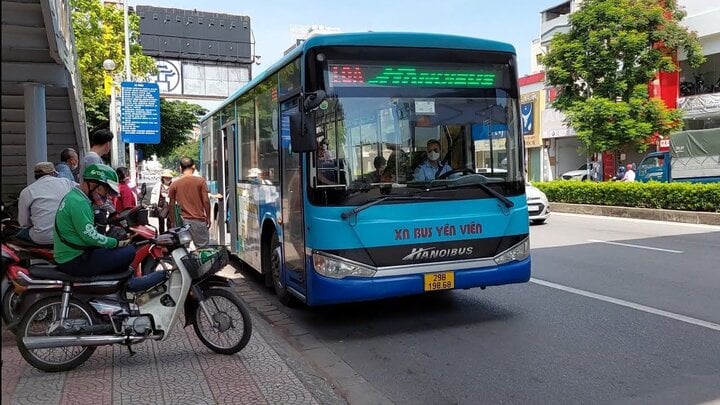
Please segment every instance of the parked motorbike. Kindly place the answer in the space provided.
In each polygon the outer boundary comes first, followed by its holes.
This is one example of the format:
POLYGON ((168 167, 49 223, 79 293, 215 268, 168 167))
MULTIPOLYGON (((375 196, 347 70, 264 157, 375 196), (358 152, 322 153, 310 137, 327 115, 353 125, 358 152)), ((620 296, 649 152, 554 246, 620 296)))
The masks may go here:
MULTIPOLYGON (((148 224, 148 212, 155 208, 151 206, 138 205, 138 206, 125 210, 118 214, 110 218, 108 222, 110 227, 107 235, 120 239, 126 239, 129 235, 133 242, 146 241, 152 241, 157 235, 157 229, 148 224)), ((148 244, 142 244, 138 246, 135 257, 131 265, 135 270, 135 276, 139 277, 150 273, 158 269, 162 270, 172 267, 167 258, 167 249, 152 242, 148 244)))
MULTIPOLYGON (((24 286, 19 274, 27 275, 31 265, 31 261, 43 263, 54 263, 52 246, 41 246, 10 237, 3 245, 3 249, 7 248, 17 256, 18 260, 13 259, 13 256, 3 254, 2 303, 2 317, 9 329, 14 332, 19 320, 17 306, 28 288, 33 289, 37 288, 62 290, 61 285, 45 285, 41 287, 36 285, 24 286)), ((166 248, 151 242, 157 235, 156 229, 148 225, 147 218, 147 210, 152 209, 141 205, 111 216, 107 223, 111 227, 107 235, 126 240, 127 235, 132 235, 133 242, 147 241, 151 243, 138 244, 134 261, 130 263, 136 277, 140 277, 158 269, 163 271, 173 267, 166 248)))
POLYGON ((18 278, 20 273, 27 273, 28 269, 32 263, 54 263, 52 246, 47 246, 37 245, 17 239, 10 238, 2 241, 2 278, 0 290, 2 293, 1 303, 2 307, 1 315, 4 322, 9 325, 16 321, 16 313, 15 308, 20 296, 13 286, 12 280, 18 278))
POLYGON ((58 295, 57 290, 28 290, 19 310, 24 314, 16 332, 18 349, 25 360, 34 367, 49 372, 71 370, 85 362, 98 346, 117 344, 126 345, 132 354, 132 346, 149 339, 162 341, 168 338, 184 307, 185 327, 191 324, 201 342, 213 351, 223 354, 236 354, 248 344, 252 331, 251 318, 245 305, 229 287, 229 279, 215 275, 228 262, 228 253, 224 246, 190 252, 186 249, 192 239, 188 226, 172 229, 156 238, 153 242, 168 249, 174 267, 168 271, 158 271, 144 277, 129 279, 134 271, 91 277, 77 277, 58 272, 55 266, 32 266, 27 276, 20 275, 27 285, 62 285, 62 293, 58 295))
POLYGON ((15 319, 15 313, 14 308, 19 296, 15 291, 12 285, 11 280, 10 273, 14 274, 18 271, 23 271, 33 262, 54 263, 52 246, 38 245, 15 237, 20 227, 19 223, 11 216, 6 208, 3 202, 0 206, 0 232, 2 243, 2 279, 0 283, 1 305, 2 305, 1 314, 3 320, 6 324, 10 324, 15 319))

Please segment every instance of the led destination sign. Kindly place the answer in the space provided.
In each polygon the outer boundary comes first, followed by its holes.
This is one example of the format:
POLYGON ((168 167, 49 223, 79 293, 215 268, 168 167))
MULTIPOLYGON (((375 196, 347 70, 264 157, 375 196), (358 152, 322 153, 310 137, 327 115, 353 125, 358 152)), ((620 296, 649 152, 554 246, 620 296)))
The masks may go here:
POLYGON ((403 86, 426 87, 465 87, 488 88, 495 86, 497 74, 492 71, 484 71, 469 67, 465 68, 438 66, 391 66, 348 64, 333 64, 328 64, 329 84, 334 87, 366 87, 403 86))

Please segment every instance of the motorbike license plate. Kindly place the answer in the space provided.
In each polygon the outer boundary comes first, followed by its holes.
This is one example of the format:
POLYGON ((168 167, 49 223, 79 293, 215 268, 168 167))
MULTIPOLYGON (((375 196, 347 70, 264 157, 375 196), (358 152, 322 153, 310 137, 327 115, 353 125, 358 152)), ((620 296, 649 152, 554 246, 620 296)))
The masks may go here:
POLYGON ((432 291, 450 289, 454 289, 454 272, 442 272, 440 273, 430 273, 424 275, 424 291, 432 291))

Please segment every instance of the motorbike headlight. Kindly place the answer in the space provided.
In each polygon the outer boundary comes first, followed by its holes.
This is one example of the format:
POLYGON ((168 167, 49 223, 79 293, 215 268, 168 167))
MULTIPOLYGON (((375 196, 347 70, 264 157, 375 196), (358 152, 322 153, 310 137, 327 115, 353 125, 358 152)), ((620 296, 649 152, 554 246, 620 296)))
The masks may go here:
POLYGON ((188 244, 192 241, 192 237, 191 233, 187 230, 182 230, 177 233, 177 236, 179 244, 183 245, 187 245, 188 244))
POLYGON ((349 276, 370 277, 376 274, 376 270, 368 267, 338 259, 317 253, 313 253, 313 262, 315 270, 321 275, 333 278, 341 279, 349 276))
POLYGON ((494 257, 494 261, 499 265, 507 263, 513 261, 520 261, 525 259, 529 257, 530 251, 530 245, 529 238, 525 238, 525 239, 511 248, 505 251, 494 257))

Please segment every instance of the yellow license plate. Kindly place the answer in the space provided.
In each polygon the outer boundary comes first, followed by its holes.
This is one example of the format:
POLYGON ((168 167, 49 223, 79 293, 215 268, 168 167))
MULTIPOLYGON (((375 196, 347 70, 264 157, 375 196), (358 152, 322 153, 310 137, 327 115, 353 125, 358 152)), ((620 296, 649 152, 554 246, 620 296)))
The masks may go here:
POLYGON ((432 291, 450 289, 454 289, 454 272, 442 272, 440 273, 432 273, 424 275, 424 291, 432 291))

